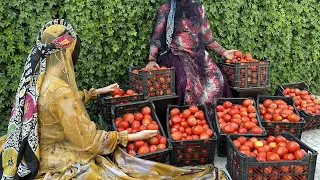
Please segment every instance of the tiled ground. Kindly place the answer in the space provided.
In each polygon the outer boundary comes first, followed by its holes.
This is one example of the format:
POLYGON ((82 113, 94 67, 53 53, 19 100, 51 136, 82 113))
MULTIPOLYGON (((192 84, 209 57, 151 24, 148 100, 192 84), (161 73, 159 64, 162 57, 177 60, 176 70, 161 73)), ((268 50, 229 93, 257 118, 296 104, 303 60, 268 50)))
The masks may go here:
MULTIPOLYGON (((316 129, 318 130, 313 130, 305 132, 302 135, 302 141, 315 150, 319 153, 320 153, 320 129, 316 129)), ((227 171, 225 167, 226 163, 226 158, 218 157, 216 152, 215 161, 215 166, 219 168, 224 170, 226 173, 227 171)), ((319 154, 317 158, 317 163, 315 177, 314 179, 316 180, 320 180, 320 159, 319 154)))

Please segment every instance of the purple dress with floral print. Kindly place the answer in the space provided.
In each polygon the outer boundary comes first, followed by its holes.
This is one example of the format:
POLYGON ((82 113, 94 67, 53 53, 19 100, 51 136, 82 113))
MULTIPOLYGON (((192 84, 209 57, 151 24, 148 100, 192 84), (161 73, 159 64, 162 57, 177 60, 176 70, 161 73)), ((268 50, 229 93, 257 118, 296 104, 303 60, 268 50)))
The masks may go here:
MULTIPOLYGON (((201 3, 197 3, 196 9, 199 10, 200 16, 200 21, 195 23, 191 20, 182 16, 182 18, 175 18, 175 25, 170 50, 169 57, 159 63, 160 65, 164 65, 168 67, 174 67, 176 72, 176 91, 179 96, 178 104, 205 104, 212 111, 212 105, 216 99, 216 98, 230 96, 230 91, 227 83, 224 79, 224 77, 217 65, 213 62, 211 57, 205 49, 206 48, 213 50, 221 55, 226 50, 216 42, 213 37, 209 22, 205 14, 205 9, 201 3)), ((168 15, 170 6, 168 2, 162 5, 159 10, 155 27, 151 40, 149 60, 153 61, 157 59, 157 54, 163 49, 163 37, 165 37, 166 29, 166 22, 168 15)))

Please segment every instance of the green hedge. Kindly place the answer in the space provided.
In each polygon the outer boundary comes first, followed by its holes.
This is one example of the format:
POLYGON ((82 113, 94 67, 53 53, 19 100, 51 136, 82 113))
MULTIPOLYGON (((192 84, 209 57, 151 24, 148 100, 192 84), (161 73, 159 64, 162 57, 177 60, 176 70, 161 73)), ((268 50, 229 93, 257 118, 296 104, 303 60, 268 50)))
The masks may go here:
MULTIPOLYGON (((24 61, 34 43, 39 29, 42 25, 53 17, 63 17, 70 21, 82 39, 82 49, 79 63, 76 68, 77 81, 79 88, 98 87, 115 82, 121 82, 122 85, 126 80, 126 71, 128 66, 144 64, 147 62, 152 21, 162 1, 150 0, 115 0, 109 1, 87 0, 50 1, 2 0, 0 4, 0 117, 0 134, 5 134, 11 106, 22 70, 24 61)), ((273 88, 282 83, 298 81, 305 81, 310 85, 313 92, 320 94, 318 66, 319 67, 318 57, 320 52, 320 26, 318 19, 320 4, 317 0, 293 0, 289 1, 281 0, 220 0, 216 1, 208 0, 203 0, 209 17, 214 35, 218 42, 229 49, 237 49, 247 52, 251 52, 257 59, 268 59, 272 62, 271 83, 273 88)), ((89 111, 95 121, 98 109, 93 107, 99 102, 95 100, 88 104, 89 111)))

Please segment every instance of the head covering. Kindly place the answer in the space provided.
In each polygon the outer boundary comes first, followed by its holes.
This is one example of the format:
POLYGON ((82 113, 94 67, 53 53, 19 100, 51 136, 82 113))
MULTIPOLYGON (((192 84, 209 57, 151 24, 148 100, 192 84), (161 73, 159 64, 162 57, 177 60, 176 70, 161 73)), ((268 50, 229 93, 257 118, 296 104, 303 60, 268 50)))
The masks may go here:
POLYGON ((38 127, 37 103, 43 78, 46 71, 50 73, 54 73, 59 76, 64 80, 70 82, 70 87, 76 90, 76 85, 74 79, 74 73, 68 73, 72 67, 72 60, 70 65, 65 65, 54 62, 57 60, 62 60, 67 56, 72 56, 73 49, 75 45, 76 34, 71 25, 68 21, 61 19, 56 19, 49 22, 41 28, 37 38, 36 44, 32 49, 26 61, 16 95, 8 127, 7 138, 5 143, 1 152, 1 164, 0 172, 2 176, 2 179, 31 179, 35 177, 38 171, 40 154, 39 146, 38 127), (58 70, 60 67, 60 75, 58 70))

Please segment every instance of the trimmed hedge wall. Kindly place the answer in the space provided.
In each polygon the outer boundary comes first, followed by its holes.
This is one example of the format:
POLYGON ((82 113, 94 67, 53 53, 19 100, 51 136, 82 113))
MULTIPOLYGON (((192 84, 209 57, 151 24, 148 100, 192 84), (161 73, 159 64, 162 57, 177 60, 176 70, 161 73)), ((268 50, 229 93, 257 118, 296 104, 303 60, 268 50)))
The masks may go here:
MULTIPOLYGON (((77 82, 79 89, 94 87, 100 87, 118 81, 122 86, 126 80, 126 68, 133 65, 141 65, 147 62, 149 50, 149 41, 151 33, 153 20, 159 7, 165 1, 148 0, 115 0, 109 1, 87 0, 48 1, 2 0, 0 4, 0 117, 0 134, 5 134, 11 109, 11 105, 14 98, 24 63, 24 59, 28 54, 35 41, 39 28, 45 23, 55 17, 67 18, 72 24, 82 39, 82 49, 79 62, 76 67, 77 82)), ((272 88, 276 88, 278 84, 297 81, 304 81, 308 83, 314 93, 320 94, 320 75, 318 71, 320 64, 318 57, 320 53, 320 24, 318 23, 320 4, 319 0, 294 0, 290 1, 280 0, 229 0, 203 0, 215 37, 219 43, 228 49, 238 49, 245 52, 250 52, 258 59, 269 59, 272 63, 271 82, 272 88)), ((100 102, 93 100, 87 106, 93 120, 97 120, 98 109, 94 108, 100 102)), ((219 57, 214 54, 215 60, 219 57)))

